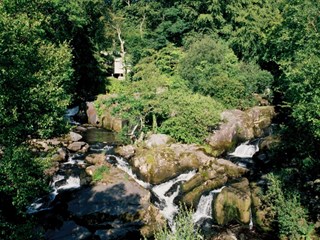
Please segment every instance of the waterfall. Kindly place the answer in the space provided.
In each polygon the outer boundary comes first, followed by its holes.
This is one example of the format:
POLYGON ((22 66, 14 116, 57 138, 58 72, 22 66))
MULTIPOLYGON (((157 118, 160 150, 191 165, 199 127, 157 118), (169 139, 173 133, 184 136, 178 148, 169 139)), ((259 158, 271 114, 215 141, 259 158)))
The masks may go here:
POLYGON ((237 157, 240 158, 252 158, 255 153, 259 151, 258 141, 256 144, 249 144, 249 141, 243 143, 236 148, 234 152, 228 154, 231 156, 237 157))
POLYGON ((225 186, 222 187, 214 190, 213 190, 207 195, 202 195, 199 201, 196 211, 193 216, 193 220, 195 223, 199 221, 200 219, 205 218, 212 218, 212 202, 214 194, 220 193, 225 186))
POLYGON ((252 210, 250 207, 250 216, 249 229, 252 230, 253 228, 253 221, 252 210))
POLYGON ((76 115, 79 111, 79 106, 76 106, 76 107, 69 109, 66 110, 65 116, 70 117, 72 117, 76 115))
POLYGON ((115 160, 116 158, 116 166, 120 169, 127 173, 130 176, 141 186, 147 189, 149 189, 151 185, 151 184, 145 182, 137 178, 136 174, 134 174, 128 163, 121 157, 120 157, 113 155, 108 155, 106 156, 107 162, 112 156, 115 160))
MULTIPOLYGON (((81 184, 80 177, 78 176, 66 176, 59 174, 55 174, 57 175, 54 175, 51 182, 49 186, 52 188, 52 191, 47 195, 43 197, 36 199, 31 205, 27 207, 27 213, 31 214, 36 213, 41 211, 50 210, 52 207, 52 203, 55 199, 59 192, 59 191, 76 189, 80 188, 81 184)), ((84 164, 84 161, 80 160, 76 160, 77 155, 72 156, 74 157, 69 157, 68 161, 65 163, 61 165, 61 167, 69 165, 82 164, 84 164)))
POLYGON ((176 191, 169 196, 167 195, 169 195, 168 191, 172 188, 173 185, 179 182, 182 182, 187 181, 193 177, 195 175, 196 171, 190 171, 190 172, 182 174, 175 178, 164 183, 158 185, 152 188, 152 190, 158 198, 161 203, 164 203, 163 206, 160 206, 160 211, 167 220, 168 220, 169 226, 173 227, 173 219, 176 214, 177 214, 179 209, 177 205, 174 204, 174 199, 178 196, 179 192, 180 186, 177 187, 176 191))

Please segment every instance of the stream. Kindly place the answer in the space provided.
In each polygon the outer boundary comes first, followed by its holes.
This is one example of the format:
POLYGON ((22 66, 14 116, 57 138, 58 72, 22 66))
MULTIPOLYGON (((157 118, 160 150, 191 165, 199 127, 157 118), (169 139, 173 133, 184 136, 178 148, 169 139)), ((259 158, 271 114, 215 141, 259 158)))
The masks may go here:
MULTIPOLYGON (((178 214, 179 208, 174 202, 175 198, 180 194, 180 184, 190 179, 196 174, 196 170, 186 172, 164 183, 157 185, 152 185, 139 179, 134 173, 126 160, 114 154, 114 148, 117 143, 114 133, 102 129, 94 128, 89 128, 83 134, 84 139, 90 146, 89 152, 85 154, 79 153, 70 154, 68 161, 61 163, 58 172, 54 175, 50 184, 52 190, 50 194, 36 200, 27 210, 28 213, 37 216, 39 219, 46 218, 45 223, 42 224, 46 230, 46 239, 73 239, 69 237, 75 235, 75 239, 128 239, 119 237, 119 229, 125 228, 125 237, 134 232, 130 239, 140 239, 141 236, 136 232, 141 226, 137 223, 125 223, 121 220, 113 219, 110 223, 109 219, 104 223, 95 224, 83 223, 84 220, 69 211, 68 203, 74 201, 75 197, 81 195, 83 191, 92 191, 93 186, 87 185, 90 181, 89 177, 85 174, 85 169, 88 165, 84 159, 87 154, 96 153, 106 153, 106 161, 110 163, 123 171, 129 176, 135 180, 137 184, 151 192, 154 197, 154 205, 160 209, 160 213, 166 218, 169 226, 174 230, 174 217, 178 214), (107 238, 100 234, 101 229, 114 229, 115 236, 111 235, 107 238)), ((212 202, 217 194, 221 192, 226 186, 222 186, 221 188, 215 189, 208 193, 201 196, 199 203, 193 216, 193 221, 197 224, 201 225, 212 221, 212 202)), ((258 144, 258 140, 254 141, 246 142, 240 145, 231 153, 229 153, 230 159, 241 166, 249 167, 252 162, 252 157, 259 149, 258 144)), ((102 211, 101 215, 103 219, 107 219, 111 217, 102 211)), ((253 229, 252 213, 249 228, 253 229)))

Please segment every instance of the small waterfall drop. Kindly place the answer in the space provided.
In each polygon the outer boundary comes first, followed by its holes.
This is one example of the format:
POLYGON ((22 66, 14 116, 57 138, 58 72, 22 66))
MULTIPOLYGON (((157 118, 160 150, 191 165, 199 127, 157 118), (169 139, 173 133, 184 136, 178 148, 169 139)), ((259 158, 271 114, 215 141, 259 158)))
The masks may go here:
POLYGON ((225 186, 221 187, 222 188, 212 190, 208 195, 202 195, 198 204, 197 209, 193 216, 193 220, 195 223, 199 221, 200 219, 205 218, 212 218, 212 202, 214 194, 220 193, 225 186))
POLYGON ((107 161, 111 162, 110 158, 111 159, 112 158, 116 160, 116 165, 117 167, 125 172, 130 176, 141 186, 147 189, 149 189, 151 186, 152 185, 139 179, 138 178, 133 172, 131 168, 127 162, 121 157, 120 157, 113 155, 107 155, 106 158, 107 161))
POLYGON ((249 141, 246 141, 237 147, 234 152, 228 154, 231 156, 239 158, 252 158, 255 153, 259 151, 258 141, 256 144, 249 144, 249 141))
POLYGON ((158 198, 161 204, 162 202, 163 204, 164 205, 160 206, 159 205, 160 211, 167 220, 168 220, 169 226, 173 227, 173 219, 176 214, 177 214, 179 209, 177 205, 174 204, 174 199, 178 196, 180 188, 180 186, 178 186, 175 192, 173 192, 170 196, 168 193, 172 186, 176 184, 177 183, 187 181, 193 177, 195 175, 196 171, 190 171, 190 172, 182 174, 175 178, 164 183, 158 185, 152 188, 152 190, 158 198))
POLYGON ((249 229, 252 230, 254 225, 253 222, 252 210, 250 207, 250 216, 249 229))
MULTIPOLYGON (((51 182, 49 186, 53 189, 52 190, 48 195, 41 198, 39 198, 29 206, 27 208, 27 213, 31 214, 36 213, 41 211, 50 210, 52 207, 52 202, 53 202, 60 191, 70 190, 77 189, 81 187, 81 181, 79 176, 75 176, 71 175, 70 176, 66 176, 59 174, 55 174, 57 175, 54 175, 51 182)), ((76 156, 71 156, 73 157, 69 157, 68 161, 65 163, 60 166, 63 166, 74 165, 83 164, 83 160, 75 160, 74 157, 76 156)))

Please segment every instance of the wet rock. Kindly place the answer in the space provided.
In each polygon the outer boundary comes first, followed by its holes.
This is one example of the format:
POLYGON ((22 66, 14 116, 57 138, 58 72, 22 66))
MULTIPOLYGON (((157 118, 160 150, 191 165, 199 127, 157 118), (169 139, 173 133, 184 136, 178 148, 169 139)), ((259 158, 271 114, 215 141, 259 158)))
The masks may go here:
POLYGON ((101 154, 103 153, 99 154, 91 154, 87 155, 85 159, 86 161, 87 162, 91 164, 102 164, 104 163, 106 159, 105 154, 101 154))
POLYGON ((263 106, 261 107, 255 107, 245 112, 238 110, 229 110, 225 111, 221 114, 221 118, 224 123, 220 125, 219 129, 216 131, 206 139, 208 143, 211 147, 211 153, 214 155, 219 155, 235 146, 238 141, 242 141, 251 139, 255 137, 259 137, 263 135, 265 129, 271 124, 271 120, 275 115, 274 107, 270 106, 263 106))
POLYGON ((166 220, 160 212, 160 210, 154 206, 152 205, 151 204, 148 208, 144 209, 141 211, 140 212, 141 219, 142 219, 144 224, 140 230, 141 231, 141 235, 145 237, 149 237, 153 236, 154 233, 166 225, 166 220))
POLYGON ((83 137, 79 134, 74 132, 70 132, 69 135, 72 142, 77 142, 81 140, 82 138, 83 137))
POLYGON ((152 184, 158 184, 164 182, 177 176, 186 171, 198 168, 201 163, 202 159, 197 157, 193 151, 198 148, 192 145, 174 144, 168 146, 159 146, 151 148, 143 148, 137 149, 135 156, 129 160, 135 171, 139 176, 143 180, 152 184))
POLYGON ((45 235, 46 239, 55 240, 76 240, 87 239, 92 236, 91 232, 87 229, 84 227, 78 225, 73 221, 67 221, 65 222, 64 222, 61 228, 47 231, 45 235))
POLYGON ((249 224, 250 219, 251 196, 248 179, 243 178, 237 182, 232 184, 229 186, 224 188, 218 195, 216 199, 213 204, 213 215, 218 224, 224 225, 232 221, 236 221, 240 222, 244 224, 249 224))
POLYGON ((105 230, 98 230, 94 233, 102 240, 129 240, 127 239, 134 240, 139 240, 141 239, 141 235, 139 229, 141 226, 141 224, 137 222, 138 223, 128 223, 120 224, 122 223, 117 224, 113 224, 111 229, 105 230))
POLYGON ((67 148, 68 148, 68 150, 75 152, 79 151, 79 149, 80 151, 82 147, 86 145, 86 143, 84 142, 74 142, 70 144, 69 144, 67 148))
POLYGON ((87 131, 87 128, 86 128, 82 126, 78 126, 74 129, 78 132, 83 132, 87 131))
POLYGON ((86 173, 90 176, 94 175, 93 174, 99 166, 93 165, 90 166, 85 169, 86 173))
POLYGON ((163 134, 152 134, 145 142, 146 146, 150 148, 153 147, 157 146, 164 145, 171 143, 175 142, 174 141, 170 136, 163 134))
POLYGON ((115 152, 121 156, 127 159, 129 159, 134 156, 136 149, 133 145, 125 145, 127 146, 123 146, 116 148, 115 152))
POLYGON ((60 157, 61 161, 64 161, 68 159, 68 153, 66 148, 62 147, 63 148, 59 148, 57 151, 57 153, 60 157))
MULTIPOLYGON (((173 178, 187 171, 198 169, 202 166, 208 166, 208 168, 217 172, 216 177, 227 172, 227 175, 232 176, 239 176, 245 172, 246 170, 237 166, 229 161, 221 159, 216 159, 207 155, 203 152, 202 148, 196 145, 179 144, 166 145, 162 145, 151 148, 137 148, 135 156, 129 160, 134 170, 142 180, 149 182, 156 185, 173 178)), ((209 174, 213 176, 213 172, 209 174)))

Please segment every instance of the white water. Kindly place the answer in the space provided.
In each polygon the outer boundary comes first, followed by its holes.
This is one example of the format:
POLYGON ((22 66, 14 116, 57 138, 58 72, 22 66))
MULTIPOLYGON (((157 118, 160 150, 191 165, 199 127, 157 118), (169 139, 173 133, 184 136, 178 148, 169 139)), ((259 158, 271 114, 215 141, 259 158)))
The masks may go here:
POLYGON ((259 148, 258 143, 253 145, 254 144, 247 144, 250 142, 248 141, 244 143, 243 143, 236 148, 234 152, 233 152, 228 155, 240 158, 252 158, 255 153, 259 151, 259 148))
POLYGON ((70 117, 75 116, 79 111, 79 106, 76 106, 76 107, 69 109, 66 110, 65 116, 70 117))
POLYGON ((141 186, 147 189, 149 189, 151 186, 152 185, 137 178, 137 177, 133 172, 131 168, 127 162, 121 157, 120 157, 113 155, 108 155, 105 157, 110 158, 108 157, 113 157, 116 159, 117 163, 116 166, 125 172, 130 176, 141 186))
POLYGON ((193 220, 195 223, 199 221, 200 219, 205 218, 212 218, 212 202, 214 194, 220 193, 225 186, 221 187, 221 188, 213 190, 207 195, 202 195, 198 204, 197 209, 193 216, 193 220))
POLYGON ((67 190, 80 188, 81 184, 80 183, 80 178, 77 176, 70 176, 66 179, 65 184, 62 185, 58 187, 56 187, 56 183, 65 179, 65 176, 58 174, 59 175, 54 175, 51 183, 50 186, 53 190, 49 195, 42 198, 39 198, 27 208, 27 213, 32 214, 40 211, 47 210, 51 209, 50 205, 54 200, 58 194, 59 190, 67 190))
POLYGON ((175 183, 187 181, 193 177, 195 175, 196 171, 190 171, 190 172, 183 174, 182 174, 175 178, 164 183, 158 185, 152 188, 152 190, 158 198, 160 201, 165 203, 160 210, 164 217, 168 220, 169 226, 173 227, 173 220, 174 216, 178 213, 179 209, 177 205, 174 204, 174 199, 178 196, 180 187, 177 187, 177 190, 169 196, 166 196, 166 194, 175 183))
POLYGON ((253 220, 252 213, 252 209, 250 209, 250 216, 249 229, 252 230, 253 228, 253 220))

